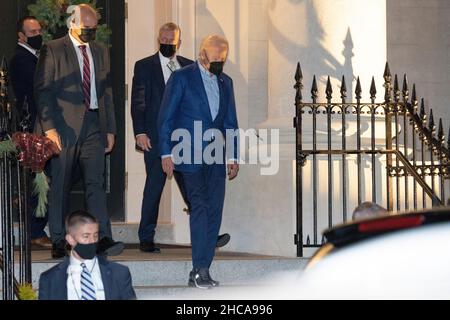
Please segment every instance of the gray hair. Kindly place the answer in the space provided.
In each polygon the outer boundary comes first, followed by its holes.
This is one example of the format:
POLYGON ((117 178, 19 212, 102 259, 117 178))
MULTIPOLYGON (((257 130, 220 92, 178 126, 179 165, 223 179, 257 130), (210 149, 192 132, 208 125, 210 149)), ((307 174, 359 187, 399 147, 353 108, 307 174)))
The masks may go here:
POLYGON ((363 202, 358 206, 354 209, 352 218, 353 220, 369 218, 378 216, 383 215, 387 213, 387 210, 384 208, 375 203, 371 202, 363 202))
POLYGON ((160 37, 162 32, 167 31, 178 31, 179 34, 181 39, 181 30, 178 25, 172 22, 168 22, 161 26, 159 30, 159 37, 160 37))
POLYGON ((199 53, 201 53, 208 48, 212 46, 226 48, 228 51, 229 47, 229 43, 227 39, 226 38, 219 35, 210 35, 203 39, 201 43, 199 53))

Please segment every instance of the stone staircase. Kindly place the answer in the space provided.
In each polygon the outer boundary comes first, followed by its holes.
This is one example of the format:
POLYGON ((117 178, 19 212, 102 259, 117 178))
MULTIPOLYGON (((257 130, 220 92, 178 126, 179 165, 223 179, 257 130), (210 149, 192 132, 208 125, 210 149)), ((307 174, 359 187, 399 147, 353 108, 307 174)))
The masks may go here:
MULTIPOLYGON (((109 258, 129 267, 138 299, 181 299, 185 297, 189 299, 212 299, 218 295, 227 295, 232 298, 234 292, 259 285, 261 282, 279 272, 291 271, 300 274, 308 259, 303 259, 269 256, 231 252, 226 251, 226 247, 219 249, 210 271, 212 276, 221 282, 221 286, 212 290, 201 290, 187 287, 188 274, 192 268, 190 247, 171 245, 173 237, 173 227, 169 224, 162 224, 158 226, 156 242, 162 243, 162 254, 148 254, 140 252, 135 244, 138 243, 137 233, 138 225, 113 223, 113 235, 115 239, 127 243, 127 248, 122 255, 109 258)), ((59 262, 51 259, 49 251, 33 251, 32 282, 34 288, 38 289, 39 275, 59 262)))

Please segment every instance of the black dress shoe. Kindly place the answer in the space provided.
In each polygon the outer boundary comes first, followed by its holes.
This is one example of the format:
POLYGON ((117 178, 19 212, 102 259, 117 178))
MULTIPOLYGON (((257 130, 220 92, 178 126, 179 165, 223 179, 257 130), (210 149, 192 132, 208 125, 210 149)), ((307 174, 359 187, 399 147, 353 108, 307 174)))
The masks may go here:
POLYGON ((51 255, 53 259, 60 259, 66 256, 67 254, 66 245, 66 241, 64 240, 59 240, 61 241, 52 244, 52 246, 51 255))
POLYGON ((139 247, 141 251, 151 253, 161 253, 161 252, 160 248, 156 247, 154 243, 155 242, 140 242, 140 246, 139 247))
POLYGON ((123 252, 124 248, 125 247, 123 242, 117 242, 112 239, 108 237, 104 237, 99 241, 97 253, 100 255, 109 256, 115 256, 119 255, 123 252))
POLYGON ((210 289, 214 286, 213 285, 208 277, 208 269, 206 268, 202 268, 198 269, 194 269, 190 272, 189 276, 188 285, 190 287, 195 287, 201 289, 210 289))
POLYGON ((218 236, 216 246, 217 248, 225 246, 230 240, 230 235, 227 233, 223 234, 218 236))

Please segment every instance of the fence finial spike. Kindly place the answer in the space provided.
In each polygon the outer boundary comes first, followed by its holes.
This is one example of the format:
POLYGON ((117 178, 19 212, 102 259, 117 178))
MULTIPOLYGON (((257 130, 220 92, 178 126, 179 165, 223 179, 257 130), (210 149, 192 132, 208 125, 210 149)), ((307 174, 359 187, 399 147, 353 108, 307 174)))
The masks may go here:
POLYGON ((361 96, 362 92, 360 80, 359 75, 357 78, 357 83, 355 91, 356 97, 357 99, 361 99, 361 96))
POLYGON ((433 114, 433 110, 431 108, 430 110, 429 125, 429 129, 434 132, 435 128, 434 118, 433 114))
POLYGON ((341 98, 344 99, 347 97, 347 91, 345 79, 345 77, 343 74, 341 84, 341 88, 340 92, 341 94, 341 98))
POLYGON ((414 106, 417 102, 416 87, 416 86, 414 83, 413 86, 411 98, 411 102, 414 106))
POLYGON ((327 79, 326 90, 326 96, 328 100, 331 100, 332 98, 332 94, 333 92, 331 83, 330 78, 330 77, 329 75, 327 79))
POLYGON ((388 62, 387 61, 385 67, 384 76, 385 80, 389 79, 390 81, 391 77, 391 74, 388 62))
POLYGON ((399 86, 398 77, 396 73, 394 76, 394 94, 398 92, 399 92, 399 86))
POLYGON ((295 76, 295 83, 294 87, 296 90, 296 105, 297 105, 302 102, 303 97, 302 97, 303 81, 303 76, 300 64, 300 62, 298 62, 296 71, 295 76))
POLYGON ((295 76, 295 80, 298 82, 302 82, 303 78, 302 70, 301 67, 300 62, 298 62, 295 76))
POLYGON ((316 76, 314 74, 313 79, 312 87, 311 89, 312 99, 317 99, 318 95, 318 89, 316 80, 316 76))
POLYGON ((376 93, 377 93, 374 77, 372 77, 371 85, 370 89, 371 99, 376 99, 376 93))
POLYGON ((443 125, 442 118, 439 119, 438 137, 438 138, 441 143, 443 143, 445 140, 444 136, 443 125))
POLYGON ((408 83, 407 76, 408 75, 404 74, 403 85, 403 96, 406 97, 409 95, 408 83))
POLYGON ((420 113, 419 115, 423 122, 425 122, 426 118, 425 107, 424 98, 422 98, 421 101, 420 109, 420 113))

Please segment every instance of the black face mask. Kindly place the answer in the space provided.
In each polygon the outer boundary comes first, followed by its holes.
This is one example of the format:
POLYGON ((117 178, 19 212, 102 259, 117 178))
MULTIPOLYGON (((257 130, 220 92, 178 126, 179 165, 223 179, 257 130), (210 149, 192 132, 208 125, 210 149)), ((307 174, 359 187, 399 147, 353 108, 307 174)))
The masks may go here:
POLYGON ((85 43, 87 43, 95 40, 97 28, 81 28, 81 33, 79 36, 80 39, 85 43))
POLYGON ((222 61, 218 62, 210 62, 210 64, 209 71, 213 74, 217 76, 218 76, 223 72, 224 62, 222 61))
POLYGON ((172 44, 160 44, 160 51, 163 56, 167 58, 170 58, 174 56, 177 50, 177 46, 172 44))
POLYGON ((42 46, 43 40, 42 35, 36 35, 38 36, 28 37, 27 40, 27 44, 32 48, 36 50, 40 50, 42 46))
POLYGON ((85 260, 89 260, 93 259, 96 255, 97 250, 98 246, 98 242, 94 242, 96 243, 84 244, 78 243, 73 249, 81 258, 85 260))

